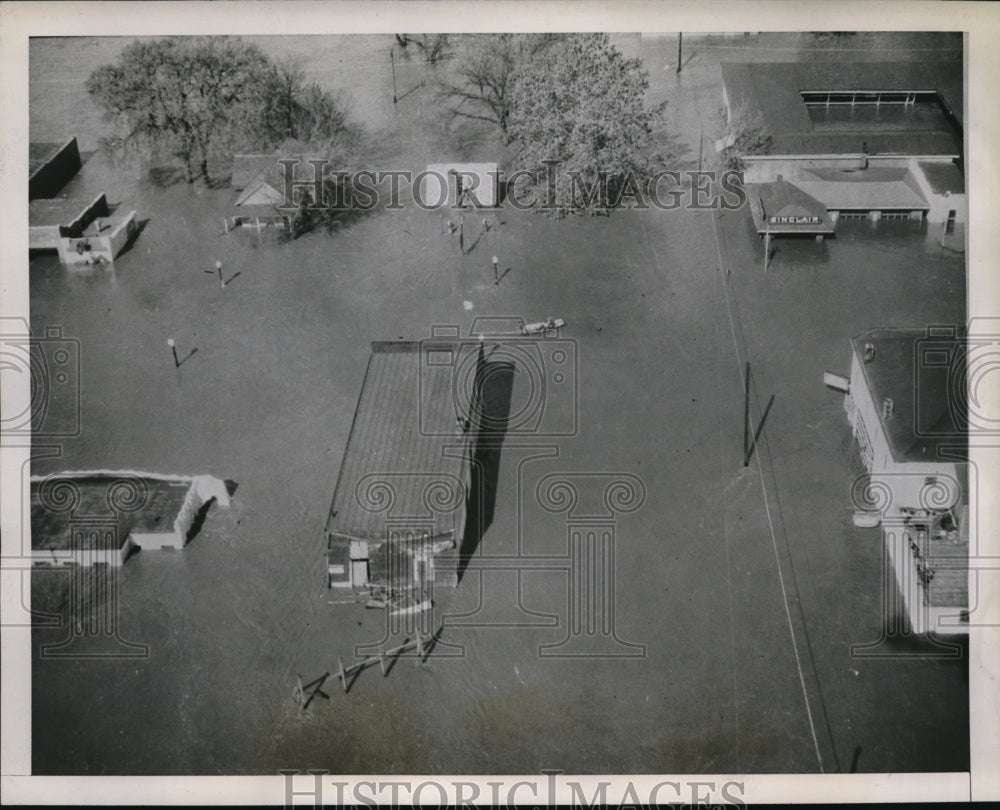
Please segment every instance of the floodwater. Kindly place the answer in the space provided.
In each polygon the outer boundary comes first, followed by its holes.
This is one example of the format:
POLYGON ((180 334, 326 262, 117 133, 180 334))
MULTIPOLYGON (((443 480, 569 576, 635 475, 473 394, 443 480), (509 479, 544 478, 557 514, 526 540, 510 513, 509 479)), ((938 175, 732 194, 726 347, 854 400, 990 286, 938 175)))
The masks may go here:
MULTIPOLYGON (((637 212, 562 221, 508 211, 463 254, 436 214, 412 209, 374 214, 339 231, 280 245, 251 233, 223 234, 232 191, 160 180, 96 153, 73 184, 80 197, 101 191, 147 221, 140 237, 112 268, 68 270, 46 255, 30 260, 32 330, 56 324, 80 347, 81 432, 33 470, 102 468, 212 474, 239 484, 229 510, 213 506, 199 535, 181 553, 139 553, 119 573, 117 632, 126 641, 149 646, 146 658, 33 659, 33 764, 36 773, 163 774, 275 773, 280 768, 325 768, 335 773, 673 772, 680 773, 863 771, 961 770, 967 767, 967 689, 962 665, 930 658, 919 640, 909 640, 922 658, 852 661, 847 645, 877 639, 882 628, 878 536, 850 527, 847 495, 857 467, 840 401, 808 382, 833 360, 846 366, 849 335, 903 312, 915 322, 962 317, 964 277, 961 258, 926 254, 922 234, 902 231, 887 249, 867 231, 823 246, 789 245, 760 283, 755 243, 734 213, 721 223, 721 245, 707 211, 637 212), (550 657, 569 632, 567 569, 468 571, 456 591, 437 591, 435 615, 445 619, 440 644, 423 668, 404 658, 383 678, 377 666, 362 673, 346 695, 331 677, 306 712, 291 699, 297 673, 311 681, 387 635, 385 614, 356 605, 332 605, 324 583, 323 528, 372 340, 426 338, 434 324, 457 324, 465 335, 477 316, 563 317, 565 349, 576 358, 570 394, 551 395, 552 419, 575 429, 559 438, 507 434, 501 447, 493 520, 481 543, 484 554, 566 557, 572 520, 537 495, 546 476, 584 474, 579 516, 601 510, 601 484, 625 473, 642 481, 641 505, 614 517, 614 637, 596 638, 619 657, 550 657), (768 427, 817 450, 815 457, 787 445, 761 476, 741 466, 742 384, 720 261, 742 280, 744 338, 764 381, 783 395, 768 427), (761 486, 784 505, 777 516, 764 511, 761 486), (494 286, 492 254, 510 271, 494 286), (175 370, 166 339, 174 338, 183 364, 175 370), (213 272, 218 259, 229 282, 223 289, 213 272), (815 655, 798 656, 792 638, 815 655), (786 598, 783 581, 802 585, 786 598)), ((310 77, 350 94, 353 111, 406 163, 496 151, 491 134, 438 121, 421 89, 393 108, 387 38, 259 40, 276 55, 299 54, 310 77)), ((100 121, 76 102, 88 70, 114 57, 121 40, 35 41, 31 53, 32 137, 52 141, 76 134, 86 152, 99 141, 100 121)), ((660 67, 651 93, 670 98, 686 142, 682 165, 697 166, 698 120, 718 96, 716 51, 701 50, 678 76, 660 67)), ((676 48, 676 41, 622 39, 652 58, 676 48)), ((61 425, 76 419, 71 399, 52 398, 52 420, 61 425)), ((530 375, 514 373, 513 403, 532 397, 530 375)), ((426 67, 397 64, 397 77, 418 86, 426 67)), ((69 630, 37 630, 37 643, 57 643, 69 630)))

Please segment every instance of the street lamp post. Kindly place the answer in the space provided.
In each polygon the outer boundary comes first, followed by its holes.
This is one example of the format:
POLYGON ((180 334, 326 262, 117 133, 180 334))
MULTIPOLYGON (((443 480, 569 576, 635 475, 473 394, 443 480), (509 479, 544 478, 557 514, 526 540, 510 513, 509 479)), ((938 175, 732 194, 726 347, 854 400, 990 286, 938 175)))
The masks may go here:
POLYGON ((175 366, 175 368, 179 368, 179 363, 176 350, 176 346, 175 342, 173 338, 168 338, 167 344, 171 349, 175 366))
POLYGON ((221 261, 217 260, 215 264, 216 269, 221 287, 223 288, 225 287, 225 283, 222 276, 222 265, 221 261))
POLYGON ((499 283, 498 266, 498 258, 495 254, 492 258, 492 261, 494 273, 494 281, 496 287, 499 283))

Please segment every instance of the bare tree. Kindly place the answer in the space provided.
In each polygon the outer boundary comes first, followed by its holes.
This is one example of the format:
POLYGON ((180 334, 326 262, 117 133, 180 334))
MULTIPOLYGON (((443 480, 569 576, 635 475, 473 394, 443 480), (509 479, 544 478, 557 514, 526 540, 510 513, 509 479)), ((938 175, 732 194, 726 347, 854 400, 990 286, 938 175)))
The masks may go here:
POLYGON ((773 138, 767 130, 764 118, 757 110, 753 109, 744 101, 738 101, 730 105, 728 111, 724 108, 720 110, 719 117, 722 122, 722 133, 717 142, 717 147, 721 153, 725 168, 736 171, 743 171, 745 167, 744 157, 748 155, 768 155, 773 147, 773 138))
POLYGON ((491 35, 470 35, 462 37, 457 47, 451 77, 439 83, 438 96, 453 116, 482 121, 496 125, 500 131, 505 145, 511 143, 510 120, 512 109, 510 92, 514 75, 542 50, 563 37, 559 35, 533 35, 495 34, 491 35))
POLYGON ((430 35, 426 34, 415 36, 404 34, 396 34, 395 39, 403 50, 404 55, 409 53, 408 47, 413 44, 422 54, 425 60, 432 65, 436 64, 446 56, 449 43, 449 36, 445 34, 430 35))

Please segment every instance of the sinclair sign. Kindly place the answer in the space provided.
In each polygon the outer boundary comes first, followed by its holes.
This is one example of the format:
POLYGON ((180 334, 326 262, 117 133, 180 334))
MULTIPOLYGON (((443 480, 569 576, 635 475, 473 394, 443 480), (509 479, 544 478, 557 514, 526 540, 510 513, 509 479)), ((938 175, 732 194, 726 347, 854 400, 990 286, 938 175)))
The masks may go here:
POLYGON ((813 225, 822 223, 822 217, 816 216, 804 215, 802 216, 772 216, 768 219, 770 224, 806 224, 813 225))

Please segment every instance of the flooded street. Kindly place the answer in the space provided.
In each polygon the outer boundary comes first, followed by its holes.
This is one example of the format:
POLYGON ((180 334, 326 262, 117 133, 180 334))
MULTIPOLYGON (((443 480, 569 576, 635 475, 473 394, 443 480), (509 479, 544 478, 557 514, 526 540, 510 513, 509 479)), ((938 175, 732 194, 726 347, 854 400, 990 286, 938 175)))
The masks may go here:
MULTIPOLYGON (((127 44, 110 39, 36 40, 31 49, 31 140, 78 139, 86 162, 68 192, 136 210, 144 230, 112 268, 67 269, 52 255, 33 256, 29 264, 32 334, 54 325, 80 346, 81 433, 33 464, 32 473, 101 468, 215 476, 238 484, 229 510, 212 507, 201 531, 183 551, 138 553, 119 571, 119 636, 150 648, 145 659, 33 659, 32 760, 36 774, 273 774, 282 768, 323 768, 335 773, 532 773, 555 767, 570 773, 806 773, 848 771, 960 771, 969 767, 965 663, 909 657, 857 662, 848 650, 881 634, 878 533, 851 526, 849 492, 860 465, 840 398, 821 386, 822 369, 847 366, 850 336, 872 326, 964 321, 965 282, 963 257, 928 250, 924 232, 908 223, 850 226, 827 243, 784 243, 765 277, 747 211, 633 211, 563 220, 508 209, 467 253, 442 228, 441 215, 413 207, 375 213, 330 234, 320 231, 287 243, 222 229, 236 194, 227 187, 155 182, 138 165, 116 166, 97 148, 103 125, 80 93, 84 78, 127 44), (298 674, 311 681, 386 636, 385 612, 327 602, 323 530, 373 340, 421 340, 437 325, 456 325, 467 336, 476 317, 549 318, 566 319, 560 338, 574 354, 575 395, 554 405, 577 421, 574 436, 508 436, 502 447, 494 519, 482 541, 481 554, 566 557, 573 518, 540 502, 539 486, 549 475, 635 476, 644 490, 639 508, 614 513, 614 639, 615 657, 557 657, 551 649, 570 635, 569 568, 467 572, 456 589, 435 591, 435 616, 444 626, 440 645, 424 667, 402 658, 385 678, 372 667, 345 694, 333 677, 305 713, 291 698, 298 674), (742 361, 751 356, 763 392, 778 394, 758 469, 741 466, 742 361), (510 272, 494 285, 492 255, 510 272), (173 339, 183 363, 175 369, 166 340, 173 339)), ((427 87, 392 105, 391 36, 329 38, 251 38, 274 57, 297 56, 307 77, 344 94, 380 156, 412 171, 460 157, 493 160, 502 154, 494 134, 468 125, 448 126, 432 108, 427 87)), ((696 46, 680 77, 669 69, 677 39, 618 38, 627 54, 641 53, 651 74, 650 101, 669 100, 680 167, 698 167, 702 133, 709 150, 711 98, 720 105, 718 52, 696 46)), ((434 71, 417 58, 396 62, 397 82, 415 88, 434 71)), ((54 399, 52 419, 64 424, 76 418, 71 399, 54 399)), ((529 374, 514 374, 512 400, 533 396, 529 374)), ((57 643, 67 630, 38 629, 35 644, 57 643)))

